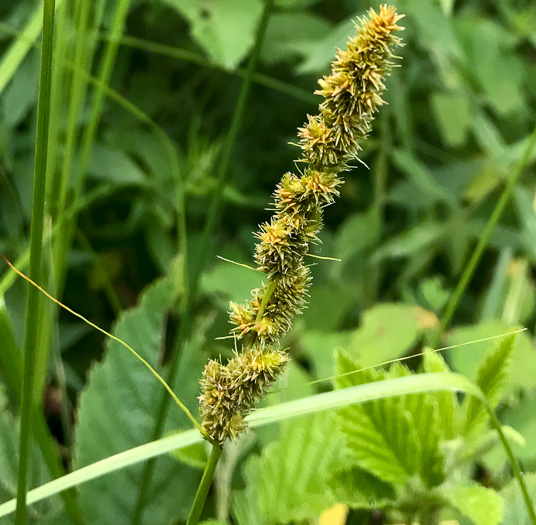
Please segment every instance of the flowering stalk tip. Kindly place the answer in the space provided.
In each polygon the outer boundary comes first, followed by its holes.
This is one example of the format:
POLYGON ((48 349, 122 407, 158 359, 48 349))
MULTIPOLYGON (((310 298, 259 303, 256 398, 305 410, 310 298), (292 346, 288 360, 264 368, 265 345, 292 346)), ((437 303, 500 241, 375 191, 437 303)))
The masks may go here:
POLYGON ((300 176, 289 172, 284 175, 273 195, 273 216, 259 228, 255 253, 256 268, 267 275, 267 283, 252 291, 252 298, 244 304, 230 303, 230 321, 234 326, 232 332, 237 339, 249 338, 241 353, 237 353, 226 365, 212 359, 206 366, 201 381, 200 407, 203 427, 212 439, 221 444, 227 439, 236 437, 246 426, 244 419, 281 373, 289 359, 289 354, 274 347, 280 338, 291 329, 293 317, 305 308, 311 280, 310 269, 303 263, 312 243, 319 242, 318 235, 323 225, 323 209, 333 203, 343 182, 339 175, 350 169, 348 163, 355 159, 360 149, 359 142, 369 133, 374 115, 383 104, 382 93, 385 89, 384 80, 394 65, 393 48, 403 45, 395 33, 404 29, 396 24, 402 17, 393 6, 381 5, 377 14, 372 8, 356 25, 357 36, 350 38, 345 50, 338 50, 329 75, 319 80, 320 89, 315 92, 325 99, 319 106, 319 115, 308 116, 307 121, 298 131, 299 145, 303 153, 298 161, 306 165, 300 176))

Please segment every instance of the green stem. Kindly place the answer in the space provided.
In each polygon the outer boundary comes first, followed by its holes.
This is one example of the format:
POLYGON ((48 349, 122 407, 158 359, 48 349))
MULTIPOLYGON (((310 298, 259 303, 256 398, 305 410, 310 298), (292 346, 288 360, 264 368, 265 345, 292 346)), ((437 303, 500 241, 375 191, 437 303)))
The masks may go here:
MULTIPOLYGON (((193 305, 197 296, 200 277, 206 263, 208 249, 210 242, 211 234, 217 223, 225 187, 228 182, 230 160, 243 118, 256 66, 258 62, 274 0, 267 0, 257 34, 257 38, 248 64, 247 73, 243 82, 228 134, 223 147, 216 186, 213 193, 203 232, 199 257, 194 266, 188 289, 188 293, 181 314, 181 325, 174 346, 167 381, 170 385, 174 384, 178 373, 184 344, 188 338, 192 328, 193 305)), ((132 522, 134 525, 140 523, 147 492, 155 466, 155 461, 148 461, 143 472, 137 508, 132 522)), ((157 409, 154 428, 150 440, 156 440, 161 436, 169 406, 168 396, 163 396, 157 409)))
POLYGON ((199 521, 209 491, 217 464, 222 453, 222 448, 217 444, 213 444, 212 450, 199 485, 196 494, 186 525, 197 525, 199 521))
MULTIPOLYGON (((32 214, 30 241, 30 262, 29 275, 32 280, 40 282, 42 272, 42 244, 45 208, 46 179, 51 90, 54 26, 55 0, 45 0, 43 11, 43 40, 41 56, 40 79, 37 118, 37 126, 32 214)), ((17 502, 15 520, 15 525, 24 525, 26 521, 26 495, 31 425, 31 416, 35 402, 33 391, 37 341, 37 326, 42 299, 37 289, 31 286, 28 291, 26 321, 26 332, 24 350, 24 368, 19 449, 19 465, 17 489, 17 502)))
POLYGON ((506 437, 503 432, 501 425, 494 411, 489 404, 485 403, 492 424, 498 433, 503 446, 508 456, 512 470, 521 490, 523 499, 532 525, 536 525, 536 514, 533 503, 521 471, 520 465, 515 456, 506 437))
POLYGON ((536 127, 529 137, 526 148, 514 174, 510 178, 500 197, 486 226, 456 287, 448 302, 442 317, 441 322, 432 342, 432 347, 435 348, 439 343, 444 332, 457 308, 463 294, 478 265, 495 227, 501 216, 515 186, 528 161, 536 142, 536 127))
MULTIPOLYGON (((265 291, 265 293, 258 310, 255 322, 256 325, 261 322, 266 308, 277 286, 279 279, 275 279, 270 281, 265 291)), ((247 349, 250 350, 253 346, 256 340, 257 336, 257 330, 252 331, 252 336, 249 342, 247 349)))

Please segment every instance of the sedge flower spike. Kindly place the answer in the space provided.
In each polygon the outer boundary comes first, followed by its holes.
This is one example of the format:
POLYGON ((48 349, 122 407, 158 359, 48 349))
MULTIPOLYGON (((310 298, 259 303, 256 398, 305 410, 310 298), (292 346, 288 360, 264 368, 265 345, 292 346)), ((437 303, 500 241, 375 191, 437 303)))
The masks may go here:
POLYGON ((230 321, 234 326, 232 333, 238 339, 246 338, 246 345, 225 365, 212 359, 205 367, 201 381, 200 409, 203 427, 214 441, 221 444, 227 439, 236 437, 246 426, 244 419, 280 375, 289 359, 289 355, 277 347, 278 340, 291 329, 293 317, 305 308, 311 279, 310 270, 304 263, 310 244, 320 241, 317 236, 323 225, 323 209, 334 202, 342 182, 340 174, 350 169, 349 164, 360 150, 359 142, 369 133, 375 114, 384 102, 381 95, 385 89, 384 80, 394 65, 393 49, 403 44, 395 33, 404 29, 396 24, 402 17, 393 6, 381 5, 377 14, 372 8, 356 25, 357 35, 350 39, 345 50, 337 50, 336 58, 331 65, 331 74, 319 80, 320 89, 315 92, 325 99, 319 106, 319 114, 308 118, 306 123, 298 129, 299 145, 303 153, 298 161, 306 164, 301 176, 285 173, 273 194, 273 217, 259 228, 255 253, 256 268, 267 275, 267 283, 252 291, 252 298, 244 304, 230 303, 230 321))

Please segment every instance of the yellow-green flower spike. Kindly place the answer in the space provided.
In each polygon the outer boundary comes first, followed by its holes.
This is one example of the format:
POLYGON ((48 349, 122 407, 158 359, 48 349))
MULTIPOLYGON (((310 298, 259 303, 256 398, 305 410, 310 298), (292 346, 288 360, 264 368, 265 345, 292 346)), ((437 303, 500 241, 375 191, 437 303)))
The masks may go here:
POLYGON ((255 254, 257 269, 265 273, 268 283, 252 291, 252 299, 243 305, 231 303, 230 321, 234 326, 232 333, 238 339, 246 338, 246 345, 226 365, 212 360, 206 365, 201 382, 200 407, 204 428, 212 439, 221 444, 227 439, 236 437, 245 427, 244 418, 275 381, 289 360, 287 352, 270 348, 291 329, 293 317, 305 308, 311 280, 310 272, 304 261, 311 243, 318 242, 317 236, 323 225, 323 208, 333 203, 342 183, 339 174, 349 169, 348 163, 355 159, 360 149, 358 141, 365 138, 370 129, 374 115, 383 103, 384 80, 393 66, 393 48, 403 45, 395 33, 403 29, 396 24, 402 17, 393 6, 381 5, 378 13, 371 9, 367 17, 359 20, 356 36, 350 39, 345 50, 338 50, 329 75, 319 80, 320 89, 315 92, 325 99, 319 106, 319 115, 307 117, 307 122, 298 130, 299 144, 303 154, 299 160, 307 165, 300 176, 286 172, 274 193, 274 213, 270 220, 260 226, 255 254))

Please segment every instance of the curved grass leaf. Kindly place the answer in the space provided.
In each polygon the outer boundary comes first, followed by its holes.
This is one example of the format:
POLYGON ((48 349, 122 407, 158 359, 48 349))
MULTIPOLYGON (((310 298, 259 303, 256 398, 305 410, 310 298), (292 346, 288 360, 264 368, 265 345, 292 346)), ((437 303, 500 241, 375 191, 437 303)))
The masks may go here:
MULTIPOLYGON (((253 428, 319 412, 388 397, 443 390, 458 391, 486 400, 480 390, 464 376, 451 373, 433 373, 387 380, 320 394, 295 400, 275 406, 257 410, 247 418, 249 425, 253 428)), ((28 493, 28 505, 37 502, 70 488, 98 478, 127 467, 136 465, 151 458, 161 456, 179 448, 183 448, 202 441, 202 437, 196 429, 173 435, 130 449, 74 471, 67 475, 39 487, 28 493)), ((0 517, 8 515, 15 510, 15 499, 0 505, 0 517)))

